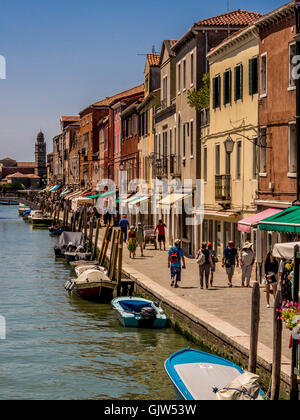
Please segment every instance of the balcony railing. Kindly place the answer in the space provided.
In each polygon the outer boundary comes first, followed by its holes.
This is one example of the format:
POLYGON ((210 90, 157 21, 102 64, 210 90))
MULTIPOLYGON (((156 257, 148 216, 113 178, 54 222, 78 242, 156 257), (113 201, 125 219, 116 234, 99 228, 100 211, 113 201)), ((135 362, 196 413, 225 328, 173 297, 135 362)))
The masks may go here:
POLYGON ((231 201, 231 175, 216 175, 215 180, 215 197, 216 201, 223 203, 230 203, 231 201))

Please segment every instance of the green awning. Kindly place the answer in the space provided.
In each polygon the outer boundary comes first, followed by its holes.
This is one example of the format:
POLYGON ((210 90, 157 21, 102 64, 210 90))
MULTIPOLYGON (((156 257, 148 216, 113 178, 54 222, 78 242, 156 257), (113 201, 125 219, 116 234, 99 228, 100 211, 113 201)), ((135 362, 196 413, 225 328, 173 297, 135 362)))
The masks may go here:
POLYGON ((115 190, 113 191, 108 192, 101 194, 100 194, 95 195, 91 196, 86 197, 92 199, 96 198, 100 198, 98 197, 104 198, 108 196, 116 194, 118 192, 115 190))
POLYGON ((300 233, 300 206, 294 206, 292 207, 261 221, 259 224, 259 229, 266 231, 274 231, 286 233, 300 233))

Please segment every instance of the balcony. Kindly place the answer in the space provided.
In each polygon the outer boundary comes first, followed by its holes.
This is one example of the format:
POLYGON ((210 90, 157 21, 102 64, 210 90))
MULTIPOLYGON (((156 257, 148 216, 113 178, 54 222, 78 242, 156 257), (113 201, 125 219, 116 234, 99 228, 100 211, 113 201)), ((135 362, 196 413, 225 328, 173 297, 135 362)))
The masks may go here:
POLYGON ((180 177, 181 175, 181 160, 180 156, 172 155, 171 154, 170 161, 170 174, 174 177, 180 177))
POLYGON ((215 200, 220 203, 219 204, 223 205, 227 205, 231 203, 231 175, 216 175, 215 180, 215 200))
POLYGON ((159 178, 168 176, 168 162, 167 158, 162 158, 160 159, 155 159, 153 163, 153 174, 154 176, 159 178))

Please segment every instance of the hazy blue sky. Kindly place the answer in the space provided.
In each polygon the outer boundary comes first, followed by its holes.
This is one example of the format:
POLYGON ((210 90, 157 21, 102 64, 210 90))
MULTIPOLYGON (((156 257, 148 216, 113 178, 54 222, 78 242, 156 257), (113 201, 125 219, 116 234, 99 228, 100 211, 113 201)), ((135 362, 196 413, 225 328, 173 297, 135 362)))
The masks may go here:
MULTIPOLYGON (((143 75, 145 58, 136 54, 151 52, 153 44, 159 52, 163 39, 176 39, 184 34, 195 21, 226 12, 227 0, 216 0, 207 2, 196 0, 151 0, 145 1, 59 0, 0 0, 0 55, 5 56, 7 63, 7 80, 0 80, 0 158, 9 156, 22 161, 31 161, 33 157, 33 148, 37 132, 42 128, 47 140, 48 152, 52 151, 51 138, 59 132, 59 116, 76 114, 88 105, 100 99, 143 82, 143 75)), ((285 3, 279 0, 230 0, 230 9, 242 9, 265 13, 285 3)))

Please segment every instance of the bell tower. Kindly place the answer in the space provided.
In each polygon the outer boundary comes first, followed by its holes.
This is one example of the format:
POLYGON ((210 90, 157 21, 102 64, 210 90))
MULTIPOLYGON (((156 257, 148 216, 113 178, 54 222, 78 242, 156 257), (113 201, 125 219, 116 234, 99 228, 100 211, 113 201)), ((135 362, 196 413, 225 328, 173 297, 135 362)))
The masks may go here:
POLYGON ((41 177, 41 178, 45 175, 47 175, 46 162, 46 145, 44 137, 44 134, 40 131, 37 136, 37 140, 35 144, 35 174, 41 177))

